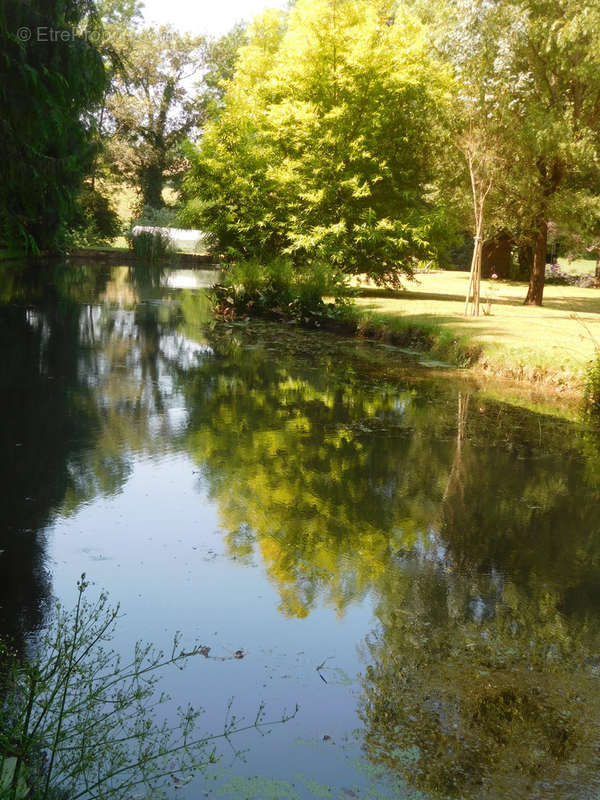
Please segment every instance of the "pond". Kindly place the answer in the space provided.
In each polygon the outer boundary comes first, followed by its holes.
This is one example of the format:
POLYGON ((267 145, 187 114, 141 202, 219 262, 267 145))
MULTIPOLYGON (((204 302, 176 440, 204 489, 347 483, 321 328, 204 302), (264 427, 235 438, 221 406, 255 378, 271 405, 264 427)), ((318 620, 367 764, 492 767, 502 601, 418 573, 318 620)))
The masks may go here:
POLYGON ((174 704, 190 701, 203 707, 206 731, 221 731, 230 700, 236 716, 252 720, 262 702, 270 720, 299 705, 297 716, 266 734, 246 733, 229 747, 213 771, 172 795, 183 798, 595 798, 600 791, 600 435, 589 427, 489 399, 466 381, 423 370, 416 358, 395 348, 262 322, 216 323, 210 319, 204 277, 157 268, 68 265, 28 266, 4 265, 0 278, 1 519, 0 554, 0 630, 21 646, 49 622, 52 597, 72 607, 81 572, 125 611, 114 644, 125 653, 139 638, 167 647, 175 630, 210 647, 210 655, 165 678, 174 704))

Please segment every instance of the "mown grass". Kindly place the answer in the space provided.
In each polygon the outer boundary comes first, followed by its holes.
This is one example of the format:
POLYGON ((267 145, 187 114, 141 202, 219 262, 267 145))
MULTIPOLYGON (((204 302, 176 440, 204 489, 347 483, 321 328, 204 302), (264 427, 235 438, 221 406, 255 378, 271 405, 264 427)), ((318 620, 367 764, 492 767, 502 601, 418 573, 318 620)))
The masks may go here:
POLYGON ((562 270, 569 273, 578 275, 587 274, 594 274, 596 265, 596 261, 591 259, 575 259, 569 260, 568 258, 560 257, 556 260, 562 270))
POLYGON ((404 292, 391 292, 363 286, 355 304, 366 326, 384 330, 423 329, 434 345, 434 351, 461 363, 498 376, 580 391, 583 387, 587 366, 596 354, 596 342, 600 343, 600 290, 561 286, 546 286, 544 294, 544 305, 540 307, 522 305, 527 288, 523 283, 482 281, 482 307, 487 311, 487 301, 492 301, 488 313, 476 318, 464 316, 464 300, 468 283, 468 272, 439 272, 418 274, 415 281, 406 281, 404 292))

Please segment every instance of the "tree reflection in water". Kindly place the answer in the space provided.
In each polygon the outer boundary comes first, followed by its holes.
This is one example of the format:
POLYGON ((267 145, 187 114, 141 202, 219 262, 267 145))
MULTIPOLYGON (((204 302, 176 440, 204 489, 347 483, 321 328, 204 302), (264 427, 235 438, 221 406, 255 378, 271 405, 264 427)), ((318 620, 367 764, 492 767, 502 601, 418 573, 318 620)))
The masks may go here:
MULTIPOLYGON (((131 474, 133 458, 142 454, 152 457, 177 446, 177 427, 167 412, 182 403, 179 388, 191 347, 177 331, 182 324, 181 305, 170 300, 162 288, 163 276, 161 269, 88 267, 75 265, 28 266, 10 263, 2 268, 0 284, 0 394, 3 412, 0 423, 1 472, 4 489, 0 496, 0 633, 21 650, 27 635, 42 626, 51 586, 44 562, 44 531, 57 512, 67 516, 96 496, 109 496, 119 492, 131 474)), ((206 299, 187 292, 179 299, 190 315, 196 314, 195 324, 206 320, 206 299)))
POLYGON ((380 627, 367 641, 362 707, 368 754, 435 797, 583 797, 597 775, 600 709, 597 697, 600 528, 599 486, 576 428, 494 403, 485 406, 468 392, 424 385, 419 389, 365 380, 313 346, 297 361, 287 361, 282 347, 262 343, 246 348, 214 342, 220 357, 218 373, 208 377, 203 366, 194 377, 190 445, 218 503, 232 553, 243 556, 258 552, 280 594, 282 613, 304 617, 319 603, 331 604, 340 612, 370 592, 376 594, 380 627))
POLYGON ((483 399, 466 386, 424 378, 383 349, 267 324, 219 326, 209 322, 206 296, 191 290, 171 290, 163 269, 68 267, 44 274, 13 269, 0 284, 0 329, 3 352, 0 442, 4 452, 0 570, 0 629, 20 641, 40 624, 49 586, 43 569, 44 530, 55 513, 70 514, 91 498, 120 492, 138 458, 160 458, 174 451, 191 455, 218 510, 230 553, 242 561, 260 557, 279 596, 280 613, 304 618, 322 604, 341 614, 367 597, 376 605, 377 627, 365 642, 361 705, 367 755, 433 797, 584 797, 596 779, 600 713, 597 686, 600 591, 600 485, 598 444, 592 431, 483 399))
POLYGON ((585 481, 586 463, 560 439, 536 444, 515 426, 502 424, 499 412, 493 426, 484 425, 476 413, 467 419, 467 401, 459 394, 456 450, 437 525, 431 528, 421 550, 404 555, 381 583, 377 614, 380 625, 366 641, 361 716, 366 726, 365 747, 370 757, 433 797, 498 798, 568 798, 597 796, 600 707, 598 683, 600 637, 597 596, 588 590, 598 582, 598 504, 590 499, 598 490, 585 481), (543 451, 549 459, 548 470, 530 468, 543 451))

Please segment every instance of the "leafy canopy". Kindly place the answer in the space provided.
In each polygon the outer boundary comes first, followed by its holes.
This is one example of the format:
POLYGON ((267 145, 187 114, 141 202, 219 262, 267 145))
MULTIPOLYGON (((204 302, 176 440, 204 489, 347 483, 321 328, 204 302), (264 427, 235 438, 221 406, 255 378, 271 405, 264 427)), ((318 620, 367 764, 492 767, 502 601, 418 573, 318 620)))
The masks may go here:
POLYGON ((221 116, 206 127, 201 146, 190 153, 194 165, 184 187, 187 202, 184 220, 209 231, 218 250, 245 256, 269 257, 284 251, 298 261, 325 259, 349 272, 367 272, 379 280, 391 278, 399 267, 409 272, 412 256, 427 253, 438 222, 431 189, 431 153, 437 135, 445 74, 429 55, 421 25, 408 12, 398 10, 392 18, 388 8, 370 0, 300 0, 287 16, 269 11, 250 26, 248 44, 240 49, 236 72, 228 87, 221 116))
POLYGON ((95 146, 93 110, 99 102, 105 86, 106 78, 100 53, 94 43, 100 31, 94 4, 89 0, 53 0, 43 3, 3 0, 0 4, 0 99, 0 151, 3 178, 0 184, 0 246, 19 247, 34 251, 40 249, 57 250, 63 242, 68 227, 76 212, 76 203, 83 177, 91 165, 95 146), (40 40, 35 31, 51 29, 72 34, 68 40, 59 42, 40 40), (16 35, 19 30, 25 31, 22 38, 16 35), (27 41, 26 30, 33 34, 27 41))

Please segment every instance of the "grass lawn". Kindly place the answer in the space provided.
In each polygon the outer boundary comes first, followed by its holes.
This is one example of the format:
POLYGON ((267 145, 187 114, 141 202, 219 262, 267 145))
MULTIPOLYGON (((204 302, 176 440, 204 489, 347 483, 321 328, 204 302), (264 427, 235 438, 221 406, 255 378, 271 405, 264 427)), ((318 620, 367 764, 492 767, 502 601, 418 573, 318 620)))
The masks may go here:
POLYGON ((587 259, 577 259, 569 260, 566 258, 560 257, 556 260, 563 271, 573 274, 594 274, 596 265, 596 261, 587 259))
POLYGON ((357 302, 358 308, 377 322, 386 323, 391 329, 409 324, 431 326, 463 339, 472 350, 479 351, 473 366, 477 369, 501 376, 575 389, 581 388, 586 366, 594 355, 597 342, 600 347, 600 290, 558 286, 545 286, 543 307, 522 305, 527 289, 526 284, 503 281, 482 281, 482 308, 486 310, 488 296, 492 299, 490 313, 476 318, 463 316, 464 300, 468 284, 468 272, 438 271, 416 275, 416 282, 406 282, 405 292, 387 292, 365 287, 357 302))

